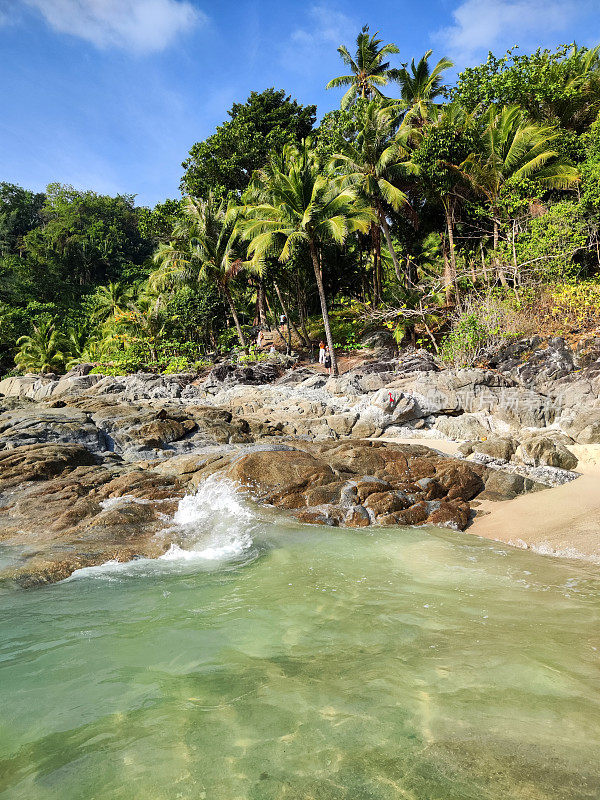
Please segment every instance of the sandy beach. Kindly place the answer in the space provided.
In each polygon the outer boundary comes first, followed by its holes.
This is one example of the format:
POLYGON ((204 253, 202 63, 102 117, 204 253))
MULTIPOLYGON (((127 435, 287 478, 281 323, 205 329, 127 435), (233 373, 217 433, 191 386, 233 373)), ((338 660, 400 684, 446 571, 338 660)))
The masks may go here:
MULTIPOLYGON (((510 500, 501 502, 483 501, 475 509, 475 517, 466 532, 521 548, 528 548, 543 554, 584 560, 600 564, 600 445, 574 445, 568 448, 580 459, 577 470, 582 475, 572 482, 546 490, 522 495, 510 500)), ((454 456, 458 449, 458 443, 450 440, 425 438, 421 439, 387 439, 409 444, 418 442, 454 456)))

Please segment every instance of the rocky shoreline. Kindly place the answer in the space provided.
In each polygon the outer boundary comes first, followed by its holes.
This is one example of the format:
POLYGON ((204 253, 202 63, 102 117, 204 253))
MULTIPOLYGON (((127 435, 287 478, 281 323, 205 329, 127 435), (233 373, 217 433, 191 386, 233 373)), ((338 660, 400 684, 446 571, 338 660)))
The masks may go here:
POLYGON ((60 580, 79 567, 144 556, 155 557, 166 551, 174 537, 168 525, 180 499, 211 474, 229 479, 250 493, 258 503, 274 506, 304 522, 355 527, 375 525, 440 525, 464 531, 480 507, 571 482, 578 476, 577 446, 600 443, 600 361, 589 359, 584 366, 562 340, 517 342, 490 356, 480 369, 446 369, 423 351, 404 353, 398 359, 385 351, 371 351, 359 366, 333 379, 309 367, 284 370, 273 362, 242 368, 219 364, 207 376, 139 374, 125 377, 94 376, 84 364, 65 376, 31 376, 8 378, 0 382, 0 546, 17 557, 1 574, 25 586, 60 580), (436 439, 461 442, 455 457, 436 450, 436 439))

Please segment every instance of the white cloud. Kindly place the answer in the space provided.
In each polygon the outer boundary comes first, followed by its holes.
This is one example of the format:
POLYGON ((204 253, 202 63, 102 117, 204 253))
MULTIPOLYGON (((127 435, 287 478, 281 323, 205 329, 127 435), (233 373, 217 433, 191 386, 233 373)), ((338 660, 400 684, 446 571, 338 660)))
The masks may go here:
POLYGON ((445 48, 446 52, 462 64, 469 62, 490 50, 503 49, 517 43, 530 43, 539 46, 547 35, 568 31, 576 17, 589 8, 588 2, 580 0, 464 0, 452 13, 454 24, 438 31, 433 35, 434 40, 445 48))
POLYGON ((329 56, 333 53, 337 59, 336 49, 341 44, 352 45, 360 28, 355 21, 343 13, 323 4, 310 6, 308 13, 307 25, 294 29, 283 48, 282 57, 287 67, 295 67, 298 71, 307 72, 322 68, 322 61, 323 55, 329 56))
POLYGON ((171 44, 179 34, 206 20, 206 16, 188 0, 23 0, 26 4, 37 9, 54 30, 82 38, 91 42, 99 48, 117 47, 140 53, 161 51, 171 44))

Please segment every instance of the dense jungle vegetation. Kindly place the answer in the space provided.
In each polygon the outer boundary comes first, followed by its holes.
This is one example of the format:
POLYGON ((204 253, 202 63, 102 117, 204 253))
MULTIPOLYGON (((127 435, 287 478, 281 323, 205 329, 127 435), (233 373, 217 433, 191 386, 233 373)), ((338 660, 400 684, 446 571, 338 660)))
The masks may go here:
POLYGON ((140 370, 173 372, 193 370, 223 352, 246 361, 265 357, 250 347, 258 327, 276 329, 282 312, 291 324, 273 332, 281 348, 309 349, 323 335, 336 350, 359 348, 361 331, 386 326, 402 342, 428 348, 459 364, 475 360, 480 348, 500 337, 537 333, 558 334, 600 324, 600 50, 571 45, 526 55, 514 50, 461 72, 452 86, 445 77, 454 64, 427 51, 421 59, 402 64, 397 46, 385 43, 365 25, 352 48, 338 47, 345 74, 330 80, 328 88, 342 92, 340 109, 326 114, 317 125, 316 106, 304 106, 273 87, 233 105, 228 118, 209 138, 193 145, 182 165, 181 199, 169 199, 152 209, 136 206, 134 195, 105 196, 52 183, 43 194, 0 182, 0 373, 61 372, 80 362, 93 362, 97 372, 120 374, 140 370))

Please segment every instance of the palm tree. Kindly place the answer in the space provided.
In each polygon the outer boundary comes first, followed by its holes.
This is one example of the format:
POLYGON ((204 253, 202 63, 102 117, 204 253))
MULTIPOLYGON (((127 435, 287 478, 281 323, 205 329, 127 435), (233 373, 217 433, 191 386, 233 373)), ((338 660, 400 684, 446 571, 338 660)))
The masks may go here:
MULTIPOLYGON (((459 165, 455 167, 456 171, 466 179, 475 192, 487 200, 493 225, 493 248, 497 251, 501 216, 501 196, 507 183, 527 179, 534 179, 546 189, 566 189, 579 181, 579 171, 554 148, 561 135, 553 126, 543 126, 530 122, 525 111, 517 106, 499 108, 491 106, 482 117, 483 130, 481 137, 480 152, 472 153, 459 165)), ((499 273, 502 284, 506 285, 504 274, 501 269, 499 273)))
POLYGON ((20 337, 16 343, 19 348, 15 358, 16 367, 22 371, 42 373, 60 371, 64 368, 65 356, 63 349, 64 342, 62 334, 56 329, 54 321, 48 320, 42 320, 39 324, 34 326, 31 335, 20 337))
MULTIPOLYGON (((426 196, 442 206, 445 220, 448 248, 444 245, 443 253, 445 266, 444 285, 448 305, 456 286, 457 268, 454 235, 457 208, 464 197, 464 190, 469 187, 465 177, 455 166, 455 162, 466 157, 472 145, 471 133, 475 124, 475 112, 469 114, 457 101, 441 106, 431 115, 427 125, 415 130, 417 135, 407 137, 413 142, 419 142, 411 157, 411 165, 405 168, 412 169, 412 174, 419 177, 426 196)), ((403 126, 405 136, 411 128, 403 126)))
POLYGON ((166 314, 161 307, 161 297, 154 297, 150 294, 142 294, 136 304, 130 304, 128 312, 125 314, 124 321, 134 336, 140 336, 148 345, 152 361, 158 361, 157 346, 164 337, 167 320, 166 314))
POLYGON ((343 244, 351 231, 367 231, 373 219, 371 212, 359 201, 355 188, 349 186, 342 187, 338 181, 320 173, 315 155, 309 151, 309 143, 305 141, 299 150, 286 145, 285 171, 273 164, 261 175, 257 176, 253 192, 258 202, 245 208, 245 217, 241 223, 241 230, 249 242, 249 254, 258 265, 274 254, 283 263, 287 262, 298 249, 306 247, 310 253, 319 295, 325 332, 332 360, 332 372, 337 375, 337 365, 322 274, 321 249, 328 242, 343 244))
POLYGON ((413 58, 409 71, 406 66, 399 70, 396 80, 400 86, 402 100, 407 110, 405 118, 406 123, 420 128, 428 119, 435 100, 444 93, 445 88, 442 79, 442 72, 454 66, 452 61, 444 57, 430 70, 429 59, 432 54, 432 50, 428 50, 416 66, 413 58))
POLYGON ((369 26, 365 25, 356 40, 356 51, 354 59, 344 45, 338 46, 338 51, 343 61, 351 70, 351 74, 337 77, 328 82, 326 89, 348 86, 349 88, 342 98, 341 106, 343 110, 358 98, 369 99, 384 96, 380 88, 397 77, 399 70, 390 68, 389 62, 384 60, 388 55, 400 53, 398 47, 392 43, 381 46, 382 40, 377 38, 377 33, 369 35, 369 26))
POLYGON ((93 297, 94 305, 92 316, 94 320, 104 323, 111 319, 116 317, 126 309, 131 299, 131 291, 117 282, 110 282, 105 286, 99 286, 96 291, 93 297))
POLYGON ((168 244, 161 244, 153 257, 159 269, 150 276, 149 285, 155 288, 180 284, 195 284, 206 280, 214 282, 228 303, 241 347, 246 348, 246 342, 231 292, 231 283, 243 268, 249 268, 260 273, 260 266, 243 261, 243 252, 236 224, 236 214, 233 207, 227 207, 224 202, 218 202, 211 193, 206 200, 187 197, 183 203, 184 216, 174 230, 174 241, 168 244))
POLYGON ((395 135, 400 111, 397 105, 381 106, 377 101, 371 101, 365 109, 361 129, 354 141, 344 143, 340 152, 332 156, 331 167, 343 174, 350 185, 354 186, 362 198, 373 210, 377 223, 373 225, 373 232, 375 267, 375 306, 380 292, 381 279, 377 280, 378 267, 381 263, 379 228, 383 231, 398 280, 403 283, 399 261, 393 245, 387 219, 387 210, 389 206, 395 211, 409 204, 406 195, 398 187, 398 183, 407 178, 407 165, 400 160, 406 156, 406 152, 395 135))

